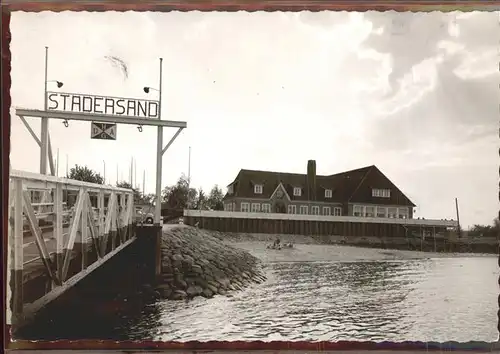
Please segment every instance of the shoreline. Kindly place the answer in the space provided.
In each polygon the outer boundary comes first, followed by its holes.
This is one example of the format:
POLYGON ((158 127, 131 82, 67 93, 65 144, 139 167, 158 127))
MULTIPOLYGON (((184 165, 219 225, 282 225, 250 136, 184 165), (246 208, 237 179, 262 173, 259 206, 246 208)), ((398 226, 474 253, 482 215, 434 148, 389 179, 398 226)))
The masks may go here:
POLYGON ((445 240, 441 239, 434 242, 434 239, 423 241, 399 238, 367 237, 321 236, 314 236, 281 234, 234 233, 209 230, 204 230, 209 232, 215 237, 230 244, 255 242, 272 244, 278 236, 281 242, 292 243, 298 245, 326 245, 373 249, 379 250, 392 251, 416 252, 424 254, 438 254, 443 256, 472 255, 477 256, 481 255, 488 256, 493 256, 498 255, 498 243, 461 242, 445 240))

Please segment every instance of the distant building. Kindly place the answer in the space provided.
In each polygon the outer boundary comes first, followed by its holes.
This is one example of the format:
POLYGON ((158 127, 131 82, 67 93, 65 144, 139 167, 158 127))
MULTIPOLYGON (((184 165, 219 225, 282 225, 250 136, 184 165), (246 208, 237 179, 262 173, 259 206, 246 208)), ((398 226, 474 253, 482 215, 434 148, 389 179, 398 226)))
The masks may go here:
POLYGON ((284 173, 241 169, 234 181, 228 185, 228 191, 224 198, 224 211, 278 213, 320 215, 349 216, 391 218, 412 218, 414 205, 375 165, 326 176, 316 175, 316 163, 313 159, 307 163, 307 174, 284 173))

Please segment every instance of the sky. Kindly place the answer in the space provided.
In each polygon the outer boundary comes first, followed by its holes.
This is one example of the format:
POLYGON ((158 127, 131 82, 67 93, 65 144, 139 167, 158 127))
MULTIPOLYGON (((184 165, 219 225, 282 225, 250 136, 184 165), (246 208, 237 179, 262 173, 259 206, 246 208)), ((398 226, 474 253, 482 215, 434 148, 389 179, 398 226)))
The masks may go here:
MULTIPOLYGON (((12 79, 12 107, 44 109, 44 47, 49 46, 48 79, 62 81, 65 85, 60 90, 50 81, 48 90, 158 100, 158 92, 143 93, 143 86, 159 87, 159 57, 163 58, 162 119, 187 121, 187 126, 164 155, 162 186, 174 184, 182 173, 188 175, 190 146, 192 186, 209 190, 213 185, 228 186, 241 168, 306 173, 307 159, 317 160, 317 174, 331 174, 375 164, 416 204, 416 217, 456 219, 455 201, 458 197, 461 223, 465 226, 491 223, 498 211, 498 61, 498 12, 453 13, 339 12, 255 12, 86 13, 14 12, 11 23, 12 79)), ((104 164, 108 183, 129 179, 131 158, 136 160, 136 184, 142 189, 143 171, 146 176, 145 193, 154 193, 155 173, 156 129, 148 126, 140 133, 135 125, 118 125, 116 141, 90 140, 90 123, 72 121, 67 129, 60 120, 51 120, 49 128, 55 159, 59 153, 59 176, 66 175, 66 166, 85 165, 104 175, 104 164)), ((39 148, 12 108, 11 168, 39 172, 39 148)), ((38 118, 27 118, 37 135, 41 129, 38 118)), ((163 134, 165 144, 177 129, 168 127, 163 134)))

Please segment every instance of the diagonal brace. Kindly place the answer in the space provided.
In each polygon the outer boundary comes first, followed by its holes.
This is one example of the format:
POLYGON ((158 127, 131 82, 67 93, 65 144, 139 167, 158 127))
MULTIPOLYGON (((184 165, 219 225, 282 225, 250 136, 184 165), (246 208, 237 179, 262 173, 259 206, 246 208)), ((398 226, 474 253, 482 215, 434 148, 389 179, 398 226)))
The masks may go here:
MULTIPOLYGON (((89 224, 90 234, 91 232, 92 243, 96 251, 97 255, 99 259, 102 258, 101 255, 99 248, 98 232, 96 226, 95 227, 94 217, 92 212, 92 208, 89 207, 88 210, 87 215, 87 219, 89 224)), ((88 193, 86 193, 86 199, 87 205, 91 205, 90 197, 88 193)))
POLYGON ((162 150, 162 156, 172 144, 178 136, 182 131, 185 128, 179 128, 177 131, 167 144, 162 150))
MULTIPOLYGON (((41 141, 31 127, 24 116, 22 115, 18 115, 28 131, 34 139, 40 148, 41 146, 41 141)), ((50 166, 51 174, 51 175, 55 176, 55 168, 53 159, 53 155, 50 137, 50 134, 48 137, 48 157, 50 166)))
POLYGON ((53 271, 53 267, 51 259, 44 240, 42 235, 42 231, 38 224, 34 210, 31 204, 29 192, 25 190, 23 192, 24 204, 24 210, 28 219, 30 228, 32 232, 35 237, 37 247, 40 253, 42 261, 43 262, 49 276, 56 284, 60 285, 61 282, 53 271))
POLYGON ((75 213, 72 221, 70 229, 68 242, 66 248, 66 252, 64 256, 63 268, 62 271, 62 281, 66 280, 66 277, 68 272, 72 254, 75 241, 76 241, 77 232, 79 227, 80 220, 82 216, 83 207, 83 203, 85 196, 86 191, 80 189, 75 209, 75 213))

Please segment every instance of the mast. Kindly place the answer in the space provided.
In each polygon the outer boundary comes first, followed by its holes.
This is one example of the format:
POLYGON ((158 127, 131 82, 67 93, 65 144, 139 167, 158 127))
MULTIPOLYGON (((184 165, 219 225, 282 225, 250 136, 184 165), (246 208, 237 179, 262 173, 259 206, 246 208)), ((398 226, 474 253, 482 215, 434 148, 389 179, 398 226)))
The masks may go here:
POLYGON ((455 198, 456 211, 457 221, 457 230, 458 238, 461 238, 461 230, 459 214, 458 199, 459 198, 455 198))

